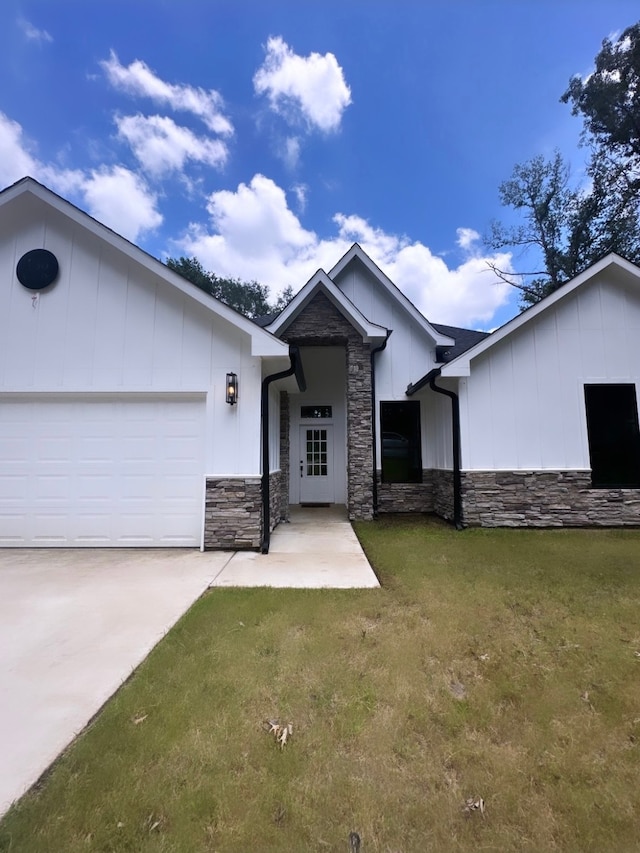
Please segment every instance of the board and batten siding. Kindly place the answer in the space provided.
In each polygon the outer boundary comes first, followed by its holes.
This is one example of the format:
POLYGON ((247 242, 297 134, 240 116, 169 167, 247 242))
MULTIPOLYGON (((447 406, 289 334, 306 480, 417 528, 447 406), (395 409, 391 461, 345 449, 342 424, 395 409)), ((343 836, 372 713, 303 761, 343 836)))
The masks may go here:
POLYGON ((640 379, 640 294, 633 288, 601 276, 572 293, 471 361, 471 376, 459 379, 462 443, 462 469, 467 470, 586 470, 590 468, 583 385, 593 383, 638 383, 640 379))
POLYGON ((381 400, 406 400, 405 392, 408 385, 428 372, 434 365, 434 344, 401 304, 389 294, 386 290, 363 266, 352 264, 336 279, 336 284, 369 321, 392 330, 386 348, 376 356, 376 399, 381 400))
POLYGON ((250 336, 210 311, 163 279, 36 198, 21 197, 0 212, 0 395, 68 393, 163 393, 206 394, 205 473, 252 477, 260 472, 260 444, 258 435, 261 374, 260 358, 252 357, 250 336), (32 248, 47 248, 57 256, 61 270, 56 284, 39 294, 25 289, 15 277, 16 260, 32 248), (225 376, 229 370, 239 375, 239 405, 232 407, 225 403, 225 376))

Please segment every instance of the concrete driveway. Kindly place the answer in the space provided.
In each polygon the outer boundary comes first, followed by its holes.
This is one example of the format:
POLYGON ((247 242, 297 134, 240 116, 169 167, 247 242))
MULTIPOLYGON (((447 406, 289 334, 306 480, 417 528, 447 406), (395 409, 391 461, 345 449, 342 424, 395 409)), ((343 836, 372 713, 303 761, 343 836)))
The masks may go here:
POLYGON ((205 552, 176 549, 141 550, 107 549, 0 549, 0 817, 39 777, 207 587, 256 586, 311 588, 376 588, 380 585, 347 519, 344 506, 325 509, 291 508, 291 524, 281 524, 273 531, 269 555, 247 552, 205 552))
POLYGON ((231 558, 232 553, 166 549, 162 550, 8 550, 0 550, 0 815, 28 789, 180 617, 213 581, 231 558))

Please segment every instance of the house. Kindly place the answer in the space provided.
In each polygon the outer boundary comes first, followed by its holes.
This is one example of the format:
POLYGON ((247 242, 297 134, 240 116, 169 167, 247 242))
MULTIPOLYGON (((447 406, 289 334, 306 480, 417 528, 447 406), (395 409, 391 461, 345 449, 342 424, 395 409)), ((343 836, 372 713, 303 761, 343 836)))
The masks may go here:
POLYGON ((611 254, 555 293, 492 334, 429 323, 357 244, 328 272, 318 270, 281 314, 253 322, 203 293, 156 260, 29 177, 0 192, 0 546, 168 546, 268 550, 270 530, 287 517, 290 504, 345 504, 352 520, 393 512, 434 512, 461 526, 634 525, 640 523, 640 451, 636 391, 640 375, 640 269, 611 254))

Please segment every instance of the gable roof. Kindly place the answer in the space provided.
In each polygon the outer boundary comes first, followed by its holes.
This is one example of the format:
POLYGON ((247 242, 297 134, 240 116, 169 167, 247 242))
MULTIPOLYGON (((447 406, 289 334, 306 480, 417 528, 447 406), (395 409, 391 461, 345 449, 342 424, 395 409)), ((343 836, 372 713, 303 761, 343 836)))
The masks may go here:
POLYGON ((27 176, 0 192, 0 209, 10 204, 16 199, 23 196, 34 197, 66 218, 97 237, 166 283, 167 286, 176 288, 190 299, 198 303, 208 312, 223 319, 250 336, 251 342, 251 355, 256 356, 288 357, 288 346, 241 314, 215 298, 205 293, 160 261, 31 177, 27 176))
POLYGON ((436 346, 454 345, 453 339, 445 333, 438 331, 435 325, 430 323, 414 305, 375 263, 366 253, 358 243, 354 243, 350 248, 329 272, 329 277, 334 281, 354 262, 362 264, 365 268, 377 281, 382 287, 404 310, 413 320, 434 342, 436 346))
POLYGON ((389 331, 384 327, 370 322, 326 274, 323 270, 318 270, 291 301, 284 310, 273 319, 267 328, 274 334, 281 334, 305 308, 318 293, 323 293, 336 308, 361 335, 364 341, 368 343, 381 343, 388 337, 389 331))
POLYGON ((533 306, 517 316, 442 367, 441 372, 442 377, 462 377, 470 375, 470 363, 474 359, 569 296, 592 279, 606 271, 612 272, 626 281, 632 281, 640 286, 640 268, 615 253, 610 253, 533 306))

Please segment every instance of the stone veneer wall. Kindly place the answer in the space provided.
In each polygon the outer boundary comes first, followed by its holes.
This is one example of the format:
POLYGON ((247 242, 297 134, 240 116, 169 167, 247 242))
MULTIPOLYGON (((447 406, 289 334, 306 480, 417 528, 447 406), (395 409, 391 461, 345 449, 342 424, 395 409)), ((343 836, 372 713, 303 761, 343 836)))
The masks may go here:
POLYGON ((282 519, 282 492, 281 488, 282 478, 282 471, 275 471, 270 474, 269 479, 269 495, 270 517, 270 532, 282 519))
POLYGON ((289 343, 301 346, 345 346, 346 352, 347 387, 346 393, 347 411, 347 507, 350 520, 373 518, 373 485, 372 480, 373 458, 373 439, 371 419, 371 389, 370 346, 364 343, 361 336, 334 306, 324 294, 318 293, 286 329, 281 338, 289 343))
POLYGON ((205 526, 204 545, 205 549, 231 550, 256 549, 260 547, 261 540, 262 520, 261 479, 257 477, 240 478, 229 477, 225 478, 207 478, 205 504, 205 526))
POLYGON ((283 391, 280 397, 280 469, 281 473, 280 484, 280 498, 279 521, 289 521, 289 492, 290 470, 289 436, 290 426, 290 403, 288 393, 283 391))
POLYGON ((523 471, 515 472, 473 471, 462 473, 463 518, 465 525, 493 527, 632 526, 640 526, 640 489, 591 489, 591 476, 589 471, 523 471))
POLYGON ((453 522, 454 516, 454 478, 452 470, 438 469, 433 469, 431 473, 433 487, 433 511, 438 515, 446 520, 453 522))
POLYGON ((432 470, 424 470, 422 483, 383 483, 381 477, 381 471, 378 471, 378 510, 379 514, 394 513, 427 513, 434 512, 432 470))

